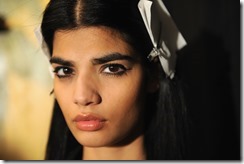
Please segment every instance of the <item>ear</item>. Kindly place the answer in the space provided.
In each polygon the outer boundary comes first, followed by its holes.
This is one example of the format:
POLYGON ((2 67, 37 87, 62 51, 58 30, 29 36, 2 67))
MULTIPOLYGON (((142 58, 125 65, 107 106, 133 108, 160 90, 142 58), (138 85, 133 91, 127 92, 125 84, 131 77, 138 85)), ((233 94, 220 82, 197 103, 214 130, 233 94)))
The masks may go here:
POLYGON ((159 81, 157 80, 151 80, 153 81, 149 81, 147 85, 147 91, 148 93, 152 93, 156 92, 159 88, 159 81))
POLYGON ((158 84, 160 84, 159 80, 160 82, 159 78, 159 74, 160 70, 159 72, 158 62, 157 62, 153 63, 153 64, 152 68, 148 69, 147 72, 147 92, 149 93, 153 93, 157 91, 159 89, 160 85, 158 84))

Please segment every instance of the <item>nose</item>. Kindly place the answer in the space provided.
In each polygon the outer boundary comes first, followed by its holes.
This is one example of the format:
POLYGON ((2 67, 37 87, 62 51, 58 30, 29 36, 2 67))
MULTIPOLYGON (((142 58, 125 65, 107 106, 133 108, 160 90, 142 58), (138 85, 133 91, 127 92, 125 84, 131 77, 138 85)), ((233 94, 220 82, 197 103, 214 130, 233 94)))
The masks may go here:
POLYGON ((95 83, 95 79, 92 79, 89 75, 87 76, 78 77, 76 81, 75 80, 74 95, 74 102, 76 105, 83 106, 95 105, 101 103, 102 99, 100 95, 97 90, 96 84, 95 83))

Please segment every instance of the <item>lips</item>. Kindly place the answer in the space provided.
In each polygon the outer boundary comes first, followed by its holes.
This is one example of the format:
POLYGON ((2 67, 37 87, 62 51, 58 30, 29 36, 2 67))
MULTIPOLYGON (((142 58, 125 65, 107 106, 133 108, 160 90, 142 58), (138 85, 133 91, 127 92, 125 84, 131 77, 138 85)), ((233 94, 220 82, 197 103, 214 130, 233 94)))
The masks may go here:
POLYGON ((106 120, 100 116, 93 114, 83 114, 76 116, 74 120, 75 123, 77 128, 82 131, 95 131, 99 130, 103 128, 106 120))

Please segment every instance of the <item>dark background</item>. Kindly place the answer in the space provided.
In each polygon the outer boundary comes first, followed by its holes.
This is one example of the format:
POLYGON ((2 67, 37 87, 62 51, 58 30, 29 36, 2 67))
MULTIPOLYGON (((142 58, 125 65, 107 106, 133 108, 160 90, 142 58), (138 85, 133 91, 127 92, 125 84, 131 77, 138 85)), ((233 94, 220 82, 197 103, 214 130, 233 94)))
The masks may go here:
POLYGON ((176 23, 179 29, 186 40, 188 45, 179 51, 177 67, 178 74, 183 82, 189 114, 190 125, 189 138, 189 153, 187 159, 196 160, 241 160, 241 136, 240 127, 241 114, 240 97, 241 93, 240 89, 240 66, 241 62, 240 39, 241 34, 240 29, 240 14, 241 6, 239 1, 229 0, 186 0, 182 1, 176 0, 163 0, 176 23))

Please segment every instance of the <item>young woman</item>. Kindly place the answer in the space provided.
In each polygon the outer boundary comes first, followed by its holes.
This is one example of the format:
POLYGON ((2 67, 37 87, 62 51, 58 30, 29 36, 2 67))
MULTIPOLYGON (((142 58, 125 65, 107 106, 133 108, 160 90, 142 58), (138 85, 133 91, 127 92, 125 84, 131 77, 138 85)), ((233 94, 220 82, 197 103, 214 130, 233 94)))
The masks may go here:
MULTIPOLYGON (((46 155, 46 159, 72 159, 95 160, 134 160, 157 159, 184 159, 184 138, 186 113, 181 92, 177 80, 177 73, 171 71, 171 60, 170 55, 165 57, 173 48, 164 44, 155 45, 150 34, 150 28, 146 25, 143 13, 151 2, 146 0, 139 5, 137 0, 51 0, 45 10, 41 27, 43 37, 50 56, 50 62, 54 71, 54 85, 55 105, 46 155), (149 53, 151 60, 147 59, 149 53), (138 5, 142 7, 138 9, 138 5)), ((157 8, 159 1, 155 1, 151 9, 157 8)), ((160 33, 158 33, 159 39, 163 40, 160 33)), ((162 15, 166 21, 167 15, 162 15)))

